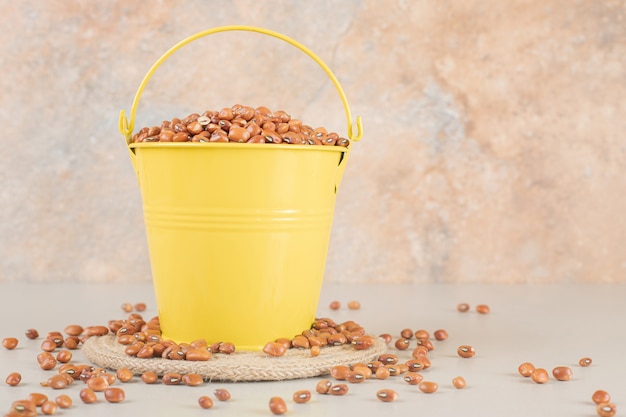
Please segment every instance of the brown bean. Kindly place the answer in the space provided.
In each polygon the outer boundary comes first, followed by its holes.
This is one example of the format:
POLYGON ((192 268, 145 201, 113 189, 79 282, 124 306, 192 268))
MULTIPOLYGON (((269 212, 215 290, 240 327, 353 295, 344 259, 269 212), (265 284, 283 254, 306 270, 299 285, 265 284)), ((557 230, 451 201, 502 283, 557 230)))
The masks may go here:
POLYGON ((282 356, 286 353, 287 349, 282 343, 274 342, 268 342, 263 348, 263 352, 271 356, 277 357, 282 356))
POLYGON ((310 401, 311 397, 311 392, 308 390, 295 391, 292 397, 293 401, 296 403, 301 404, 310 401))
POLYGON ((137 341, 133 334, 125 334, 124 335, 118 336, 116 340, 117 340, 117 343, 124 345, 130 345, 136 342, 137 341))
POLYGON ((279 144, 282 143, 282 139, 280 135, 278 135, 276 131, 273 129, 269 129, 264 126, 261 135, 264 137, 266 142, 269 143, 279 144))
POLYGON ((310 348, 310 344, 308 340, 305 336, 300 335, 296 335, 291 341, 291 347, 296 348, 300 348, 305 349, 310 348))
POLYGON ((117 403, 121 402, 125 400, 125 391, 121 388, 116 387, 112 387, 107 389, 104 391, 104 396, 106 400, 110 403, 117 403))
POLYGON ((352 310, 357 310, 361 308, 361 305, 359 301, 353 300, 347 303, 348 308, 352 310))
POLYGON ((407 372, 403 378, 405 382, 406 382, 410 385, 417 385, 423 380, 423 376, 420 374, 416 372, 407 372))
POLYGON ((395 365, 385 365, 385 368, 387 368, 389 372, 390 376, 398 376, 403 373, 402 369, 399 363, 395 365))
POLYGON ((227 401, 231 398, 231 394, 228 390, 221 388, 217 388, 219 389, 215 389, 213 393, 216 398, 220 401, 227 401))
POLYGON ((74 324, 75 325, 69 325, 65 327, 64 332, 70 336, 80 336, 83 332, 84 330, 82 326, 74 324))
POLYGON ((208 361, 212 356, 211 352, 206 348, 191 348, 187 350, 186 356, 186 360, 191 361, 208 361))
POLYGON ((338 135, 336 133, 332 132, 328 133, 325 137, 321 139, 322 144, 325 145, 332 146, 336 145, 338 139, 338 135))
POLYGON ((426 339, 418 339, 417 342, 418 346, 422 346, 426 348, 429 351, 431 351, 435 349, 434 345, 433 344, 430 340, 426 339))
POLYGON ((303 136, 299 133, 297 133, 292 131, 288 131, 282 134, 282 139, 284 143, 293 144, 306 144, 307 142, 303 140, 303 136))
POLYGON ((428 331, 422 329, 415 331, 415 338, 422 341, 427 340, 430 338, 430 335, 428 331))
POLYGON ((18 345, 19 342, 17 338, 9 337, 8 338, 4 338, 2 341, 2 346, 9 350, 11 350, 15 349, 18 345))
POLYGON ((287 407, 285 401, 280 397, 272 397, 269 402, 269 408, 272 413, 276 415, 281 415, 287 412, 287 407))
POLYGON ((64 346, 68 349, 73 350, 77 349, 80 342, 80 338, 73 336, 69 336, 71 337, 66 338, 64 342, 64 346))
POLYGON ((59 408, 64 409, 70 408, 72 406, 73 402, 71 398, 67 395, 63 394, 65 395, 60 395, 56 397, 55 401, 59 408))
POLYGON ((169 128, 166 128, 162 129, 158 136, 158 141, 161 142, 173 142, 173 138, 176 133, 175 131, 169 128))
POLYGON ((231 108, 224 108, 219 111, 218 116, 221 119, 227 120, 231 120, 236 116, 231 108))
POLYGON ((289 125, 286 123, 278 123, 276 127, 276 134, 277 132, 281 136, 289 131, 289 125))
POLYGON ((262 134, 262 129, 258 124, 253 121, 250 121, 245 127, 250 133, 250 139, 251 139, 255 137, 259 137, 262 139, 262 143, 265 143, 265 139, 262 137, 261 132, 262 134))
POLYGON ((408 339, 404 338, 400 338, 396 340, 395 345, 396 349, 401 350, 405 350, 410 346, 410 342, 408 339))
POLYGON ((361 383, 368 379, 365 373, 365 372, 360 369, 359 369, 351 371, 347 374, 345 379, 349 382, 352 383, 361 383))
POLYGON ((423 381, 419 384, 418 388, 423 392, 426 393, 433 393, 437 391, 438 389, 438 384, 434 382, 430 381, 423 381))
POLYGON ((573 374, 571 368, 564 366, 558 366, 560 367, 555 367, 552 371, 554 378, 560 381, 567 381, 571 378, 573 374))
MULTIPOLYGON (((137 351, 135 356, 138 358, 150 358, 154 356, 154 350, 153 346, 147 345, 141 345, 139 350, 137 351)), ((140 343, 142 342, 137 342, 140 343)))
POLYGON ((267 143, 265 139, 266 138, 261 135, 254 135, 246 142, 248 143, 252 143, 263 144, 267 143))
POLYGON ((276 339, 275 342, 280 344, 284 346, 285 350, 287 350, 291 348, 291 340, 287 338, 278 338, 280 339, 276 339))
POLYGON ((238 142, 242 143, 247 141, 251 136, 250 132, 245 128, 243 127, 231 127, 228 133, 228 137, 231 142, 238 142))
POLYGON ((320 381, 316 384, 316 392, 322 394, 327 394, 332 386, 332 382, 329 379, 325 379, 320 381))
POLYGON ((27 338, 33 340, 38 338, 39 336, 39 334, 37 330, 32 328, 25 331, 25 334, 27 338))
POLYGON ((426 357, 420 357, 413 359, 409 360, 405 363, 407 366, 409 371, 414 372, 419 372, 429 368, 431 364, 430 360, 426 357))
POLYGON ((186 128, 188 132, 192 135, 197 135, 203 131, 203 127, 199 122, 195 121, 186 125, 186 128))
POLYGON ((205 395, 198 398, 198 403, 201 408, 205 409, 209 409, 213 407, 213 400, 209 397, 205 395))
POLYGON ((549 378, 548 372, 545 369, 541 368, 536 368, 532 373, 530 377, 533 381, 539 384, 542 384, 548 382, 549 378))
POLYGON ((481 304, 476 306, 476 312, 478 312, 480 314, 489 314, 490 312, 490 308, 489 306, 484 304, 481 304))
POLYGON ((36 405, 32 401, 24 400, 17 400, 12 403, 9 413, 8 412, 7 417, 36 417, 37 413, 36 405))
POLYGON ((94 377, 89 379, 86 381, 87 387, 93 390, 93 391, 100 392, 105 391, 110 385, 106 377, 101 376, 97 376, 99 377, 94 377))
POLYGON ((598 404, 603 403, 607 403, 611 401, 611 397, 609 393, 603 390, 596 390, 592 395, 591 399, 594 403, 598 404))
POLYGON ((72 364, 64 364, 59 367, 58 372, 60 373, 64 373, 68 375, 74 379, 74 380, 79 379, 81 370, 83 370, 72 364))
POLYGON ((142 381, 147 384, 152 384, 156 383, 158 379, 158 375, 154 372, 150 371, 146 371, 148 372, 144 372, 141 376, 142 381))
POLYGON ((433 334, 436 340, 441 341, 442 341, 448 338, 448 334, 446 330, 444 329, 437 329, 439 330, 435 330, 435 331, 433 334))
POLYGON ((528 362, 523 362, 525 363, 520 364, 518 368, 518 373, 523 376, 526 377, 530 377, 535 368, 533 364, 528 362))
POLYGON ((94 403, 97 401, 97 397, 95 392, 92 389, 88 388, 84 388, 80 391, 79 396, 82 402, 86 404, 94 403))
POLYGON ((329 392, 331 395, 342 396, 347 394, 349 390, 349 387, 345 384, 342 383, 331 386, 329 392))
POLYGON ((131 381, 134 375, 133 372, 126 368, 121 368, 116 371, 116 376, 119 381, 124 383, 131 381))
POLYGON ((601 417, 612 417, 616 415, 616 405, 612 403, 605 402, 597 405, 596 409, 596 413, 601 417))
POLYGON ((57 353, 57 354, 56 358, 58 362, 63 363, 68 363, 72 358, 72 353, 68 350, 62 350, 57 353))
POLYGON ((345 365, 337 365, 330 368, 330 375, 337 380, 345 380, 351 371, 349 367, 345 365))
POLYGON ((219 352, 225 354, 230 354, 234 353, 236 349, 234 344, 230 342, 224 342, 219 345, 219 352))
POLYGON ((203 385, 204 381, 201 375, 193 373, 189 374, 187 374, 182 377, 182 381, 185 385, 190 386, 198 386, 203 385))
POLYGON ((458 389, 462 389, 466 387, 466 381, 462 376, 458 376, 454 378, 453 377, 452 382, 453 386, 458 389))
POLYGON ((400 333, 400 337, 404 339, 412 339, 414 335, 414 334, 413 330, 409 328, 404 328, 406 329, 402 329, 400 333))
POLYGON ((172 136, 172 141, 175 142, 187 142, 190 138, 189 134, 186 132, 181 131, 179 132, 174 134, 173 138, 172 136))
POLYGON ((384 365, 393 365, 397 363, 398 362, 398 358, 396 355, 392 354, 383 354, 379 355, 378 360, 379 361, 384 365))
POLYGON ((392 335, 388 333, 386 333, 379 335, 380 339, 381 337, 387 345, 391 343, 393 339, 392 335))
POLYGON ((37 360, 39 364, 41 369, 46 370, 50 370, 55 368, 57 364, 57 360, 56 359, 51 353, 47 352, 42 352, 37 356, 37 360))
POLYGON ((232 123, 228 120, 219 120, 218 123, 217 123, 220 129, 221 130, 228 133, 232 126, 232 123))
POLYGON ((335 144, 336 146, 347 147, 350 145, 350 141, 346 138, 339 138, 336 142, 335 144))
POLYGON ((398 397, 398 395, 396 391, 389 389, 383 389, 376 392, 376 396, 380 401, 387 402, 391 402, 395 401, 398 397))
POLYGON ((339 310, 341 307, 341 303, 338 301, 332 301, 329 306, 330 309, 333 310, 339 310))
POLYGON ((45 415, 52 415, 56 414, 56 413, 58 406, 55 401, 50 400, 41 405, 41 412, 45 415))
POLYGON ((53 331, 48 333, 45 339, 53 343, 54 343, 55 347, 61 347, 63 344, 64 339, 62 334, 57 331, 53 331))
POLYGON ((458 347, 457 352, 458 355, 463 358, 470 358, 474 356, 476 352, 475 353, 475 349, 471 346, 467 345, 462 345, 458 347))
POLYGON ((178 345, 176 344, 171 344, 162 352, 161 357, 165 359, 176 360, 183 360, 185 357, 185 353, 183 349, 178 345))
POLYGON ((416 359, 423 357, 427 357, 429 351, 427 347, 425 346, 419 345, 412 351, 412 355, 411 356, 416 359))
POLYGON ((321 350, 319 346, 311 346, 310 351, 312 357, 314 357, 319 356, 319 355, 321 352, 321 350))
POLYGON ((20 373, 16 372, 11 372, 6 378, 5 382, 10 386, 18 386, 21 381, 22 377, 20 373))
POLYGON ((380 366, 375 372, 375 375, 377 379, 382 379, 382 380, 386 379, 390 376, 390 372, 389 369, 384 366, 380 366))
POLYGON ((52 340, 47 339, 43 340, 40 347, 42 351, 49 352, 50 352, 54 351, 57 347, 57 344, 52 340))
POLYGON ((359 364, 353 364, 352 366, 352 370, 354 371, 358 371, 362 372, 366 379, 370 379, 372 377, 373 373, 371 369, 365 364, 361 363, 357 363, 359 364))
POLYGON ((465 312, 469 311, 470 307, 469 304, 465 303, 461 303, 457 305, 457 310, 460 312, 465 312))
POLYGON ((588 357, 584 357, 579 360, 579 365, 582 367, 587 367, 591 365, 592 363, 592 358, 588 357))
POLYGON ((354 336, 353 335, 351 344, 354 349, 357 350, 364 350, 368 349, 373 346, 375 341, 373 337, 366 335, 362 335, 364 336, 354 336))
POLYGON ((55 389, 62 389, 68 386, 70 382, 69 383, 70 378, 73 382, 73 378, 69 377, 68 375, 63 373, 64 374, 58 374, 53 376, 48 379, 46 383, 48 387, 55 389))
POLYGON ((84 329, 83 333, 87 336, 101 336, 105 335, 109 333, 109 329, 105 326, 101 326, 99 325, 97 326, 89 326, 84 329))
POLYGON ((41 393, 33 392, 28 395, 26 399, 28 401, 33 402, 36 407, 39 407, 49 399, 47 395, 41 393))
POLYGON ((334 333, 336 334, 331 334, 327 339, 327 344, 330 346, 340 346, 348 343, 348 340, 346 336, 342 333, 334 333))
POLYGON ((182 378, 180 374, 176 373, 165 373, 162 377, 162 383, 166 385, 178 385, 182 382, 182 378))

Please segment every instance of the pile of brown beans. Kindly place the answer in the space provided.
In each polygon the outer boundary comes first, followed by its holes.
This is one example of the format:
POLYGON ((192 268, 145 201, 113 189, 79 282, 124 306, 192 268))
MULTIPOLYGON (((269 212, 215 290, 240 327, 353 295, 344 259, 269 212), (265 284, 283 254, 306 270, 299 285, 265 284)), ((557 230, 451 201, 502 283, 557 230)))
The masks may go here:
MULTIPOLYGON (((592 395, 591 399, 596 405, 596 414, 601 417, 613 417, 616 413, 616 408, 615 404, 611 403, 611 397, 605 390, 597 390, 592 395)), ((543 368, 537 368, 530 362, 523 362, 518 367, 518 373, 524 377, 528 377, 534 382, 538 384, 543 384, 548 382, 550 378, 548 371, 543 368)), ((555 380, 560 381, 568 381, 573 377, 573 372, 571 368, 566 366, 557 366, 552 369, 552 374, 555 380)), ((580 367, 587 367, 591 365, 592 359, 588 357, 584 357, 579 360, 580 367)))
MULTIPOLYGON (((108 403, 124 402, 126 398, 125 390, 113 384, 133 381, 134 373, 126 368, 118 369, 115 373, 87 364, 73 364, 71 351, 78 348, 89 337, 115 333, 118 342, 127 346, 126 353, 138 357, 159 357, 174 360, 209 360, 213 354, 232 354, 236 346, 227 342, 208 343, 203 340, 177 344, 161 339, 158 316, 145 321, 139 313, 133 313, 123 320, 110 320, 106 326, 92 326, 84 327, 75 324, 65 327, 64 332, 50 331, 42 341, 37 361, 42 370, 57 372, 39 384, 54 391, 66 388, 77 382, 84 382, 84 388, 80 389, 79 398, 85 404, 97 403, 100 395, 108 403)), ((432 333, 424 329, 402 328, 396 337, 387 332, 379 336, 387 345, 395 347, 396 353, 386 352, 370 362, 335 366, 330 369, 330 379, 319 380, 314 387, 315 392, 322 395, 344 396, 350 392, 350 385, 360 384, 372 379, 384 381, 390 378, 397 378, 427 394, 437 393, 440 388, 439 383, 425 378, 432 366, 429 353, 448 338, 448 331, 439 328, 432 333), (402 351, 411 351, 409 360, 399 360, 402 351)), ((267 344, 264 350, 267 355, 281 356, 289 349, 309 349, 312 357, 318 355, 324 346, 350 345, 355 349, 366 349, 372 346, 375 340, 354 320, 338 323, 328 318, 318 318, 310 328, 291 338, 281 338, 267 344)), ((67 395, 60 395, 53 399, 42 393, 32 392, 24 399, 14 401, 5 417, 48 415, 56 414, 57 410, 72 407, 72 399, 67 395)), ((146 384, 180 385, 199 386, 206 383, 199 374, 166 373, 161 378, 154 372, 144 372, 139 378, 146 384)), ((616 415, 616 407, 607 391, 597 389, 591 397, 599 417, 612 417, 616 415)), ((524 362, 517 367, 519 374, 539 384, 547 383, 551 377, 545 368, 536 368, 531 362, 524 362)), ((275 396, 269 399, 269 411, 277 416, 287 412, 287 402, 281 397, 275 396)), ((552 369, 552 376, 559 381, 568 381, 573 375, 572 369, 566 366, 557 366, 552 369)), ((382 402, 394 402, 398 397, 398 392, 388 388, 377 390, 375 397, 382 402)), ((310 390, 302 389, 293 393, 292 400, 295 404, 309 403, 312 395, 310 390)), ((457 355, 469 359, 477 354, 473 346, 462 345, 457 348, 457 355)), ((232 397, 227 389, 219 388, 212 393, 217 401, 228 401, 232 397)), ((11 372, 6 379, 7 386, 20 386, 22 377, 18 372, 11 372)), ((209 409, 214 406, 213 399, 206 394, 198 398, 198 406, 209 409)), ((455 376, 448 387, 462 389, 468 385, 462 376, 455 376)), ((20 344, 17 338, 8 337, 1 342, 6 349, 11 350, 20 344)), ((125 312, 145 310, 145 305, 125 303, 122 308, 125 312)), ((37 339, 40 333, 34 329, 28 329, 25 334, 28 339, 37 339)), ((582 368, 592 365, 592 358, 583 357, 578 362, 582 368)), ((491 310, 482 304, 480 309, 484 315, 491 310)), ((470 306, 460 305, 459 311, 466 312, 470 306)))
MULTIPOLYGON (((139 313, 133 313, 125 320, 113 320, 108 322, 108 330, 115 334, 117 342, 126 346, 125 353, 130 356, 147 359, 152 358, 160 358, 173 360, 206 361, 210 360, 213 354, 232 354, 237 350, 233 343, 220 341, 209 344, 205 339, 194 340, 189 343, 176 343, 170 340, 162 340, 158 316, 154 317, 145 322, 139 313)), ((328 318, 319 318, 307 329, 292 338, 281 338, 267 343, 262 350, 267 354, 273 356, 283 356, 290 349, 309 349, 311 357, 319 355, 321 348, 328 346, 350 345, 357 350, 369 349, 374 344, 374 337, 365 334, 363 327, 353 321, 337 323, 328 318)))
MULTIPOLYGON (((362 383, 369 379, 385 380, 391 377, 401 377, 408 385, 416 385, 421 392, 431 394, 439 391, 439 384, 434 381, 425 380, 422 373, 433 366, 428 356, 430 351, 434 350, 435 346, 428 331, 423 329, 414 331, 410 328, 404 328, 399 333, 399 337, 395 338, 389 333, 379 335, 388 345, 393 345, 400 352, 412 347, 411 358, 401 363, 399 356, 393 353, 385 353, 380 355, 373 361, 366 363, 356 363, 349 366, 345 365, 338 365, 330 368, 330 376, 337 381, 343 381, 353 384, 362 383)), ((323 394, 329 394, 342 395, 348 392, 349 388, 347 384, 335 384, 330 380, 321 380, 316 387, 316 392, 323 394)), ((380 401, 387 402, 395 401, 398 397, 398 393, 390 389, 381 389, 375 395, 380 401)), ((452 379, 452 386, 457 389, 465 388, 467 384, 463 376, 458 376, 452 379)), ((445 329, 437 329, 433 333, 437 342, 444 341, 449 336, 445 329)), ((470 350, 474 352, 473 347, 464 344, 470 350)))
POLYGON ((132 138, 133 143, 141 142, 145 143, 164 142, 222 142, 288 144, 337 146, 348 147, 350 143, 348 139, 339 137, 337 133, 328 131, 323 127, 314 128, 291 116, 283 110, 272 111, 265 107, 253 107, 238 104, 216 111, 206 111, 202 114, 194 113, 182 118, 163 121, 160 126, 144 127, 134 134, 132 138))

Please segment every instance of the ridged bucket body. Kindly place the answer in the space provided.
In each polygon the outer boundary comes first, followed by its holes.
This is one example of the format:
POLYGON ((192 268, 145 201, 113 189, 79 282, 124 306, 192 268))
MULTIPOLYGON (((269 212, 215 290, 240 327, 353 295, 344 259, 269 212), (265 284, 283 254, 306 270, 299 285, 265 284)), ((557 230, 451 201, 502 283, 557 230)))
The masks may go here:
POLYGON ((337 190, 347 161, 348 151, 340 147, 294 145, 194 143, 138 143, 129 145, 136 158, 136 168, 141 191, 152 273, 163 338, 186 342, 202 338, 210 342, 233 342, 238 350, 257 350, 279 337, 292 337, 310 326, 315 317, 324 274, 337 190))

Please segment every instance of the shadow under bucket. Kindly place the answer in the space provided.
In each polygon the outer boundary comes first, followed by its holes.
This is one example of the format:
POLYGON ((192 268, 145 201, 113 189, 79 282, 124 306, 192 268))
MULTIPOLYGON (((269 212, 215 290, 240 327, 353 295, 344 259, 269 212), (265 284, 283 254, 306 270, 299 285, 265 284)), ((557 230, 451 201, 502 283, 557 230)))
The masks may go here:
POLYGON ((320 66, 336 87, 346 112, 347 134, 351 144, 361 139, 362 133, 361 119, 357 116, 355 133, 348 103, 340 84, 325 63, 305 46, 279 33, 248 26, 223 26, 198 33, 178 43, 158 59, 145 76, 136 93, 128 120, 122 110, 118 127, 125 138, 141 191, 155 293, 163 338, 181 342, 203 339, 210 343, 233 342, 238 350, 260 350, 268 342, 283 337, 290 338, 309 328, 314 321, 323 279, 337 191, 348 159, 349 149, 342 146, 191 142, 173 143, 133 143, 132 137, 137 107, 145 86, 158 67, 177 50, 196 39, 218 32, 233 31, 256 32, 283 40, 304 52, 320 66))
POLYGON ((340 147, 289 145, 218 143, 137 143, 129 145, 136 155, 136 166, 141 190, 152 272, 163 338, 188 342, 202 337, 210 342, 229 341, 241 350, 256 350, 279 337, 293 337, 309 327, 314 320, 322 284, 337 191, 347 160, 347 149, 340 147))

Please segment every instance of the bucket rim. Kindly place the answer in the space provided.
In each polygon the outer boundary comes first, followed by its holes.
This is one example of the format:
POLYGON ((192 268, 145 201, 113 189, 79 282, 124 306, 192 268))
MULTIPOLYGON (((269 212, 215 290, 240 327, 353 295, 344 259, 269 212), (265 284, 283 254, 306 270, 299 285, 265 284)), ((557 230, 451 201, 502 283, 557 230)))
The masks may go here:
POLYGON ((219 142, 152 142, 148 143, 142 142, 127 144, 130 149, 153 148, 167 148, 194 147, 248 149, 252 148, 261 149, 272 149, 308 151, 337 152, 347 153, 350 149, 349 147, 337 146, 311 145, 285 144, 261 144, 257 143, 219 142))

